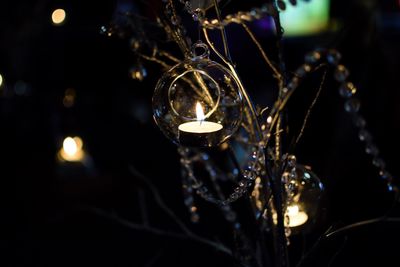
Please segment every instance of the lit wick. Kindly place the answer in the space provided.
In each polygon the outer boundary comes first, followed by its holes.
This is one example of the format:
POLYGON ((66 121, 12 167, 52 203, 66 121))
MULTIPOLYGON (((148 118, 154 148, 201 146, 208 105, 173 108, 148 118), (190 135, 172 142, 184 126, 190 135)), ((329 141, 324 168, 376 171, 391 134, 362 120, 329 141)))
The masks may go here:
POLYGON ((201 122, 200 123, 200 127, 202 123, 205 119, 205 117, 201 104, 199 102, 197 102, 196 107, 196 113, 197 121, 201 122))

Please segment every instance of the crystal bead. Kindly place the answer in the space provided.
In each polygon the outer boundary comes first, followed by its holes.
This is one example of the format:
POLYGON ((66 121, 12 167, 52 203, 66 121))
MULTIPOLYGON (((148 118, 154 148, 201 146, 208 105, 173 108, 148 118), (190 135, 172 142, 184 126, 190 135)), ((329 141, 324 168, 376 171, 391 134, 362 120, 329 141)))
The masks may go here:
POLYGON ((356 92, 356 88, 353 83, 349 82, 345 82, 347 83, 343 83, 339 88, 339 93, 341 97, 345 98, 349 98, 353 96, 356 92))
POLYGON ((198 183, 194 183, 192 186, 193 188, 197 190, 203 186, 202 182, 196 182, 198 183))
POLYGON ((314 64, 318 62, 321 58, 321 56, 320 52, 316 51, 313 51, 306 54, 305 58, 305 62, 309 64, 314 64))
POLYGON ((230 195, 230 199, 234 201, 238 199, 239 198, 239 194, 235 192, 230 195))
POLYGON ((284 172, 282 175, 282 182, 284 183, 288 183, 290 178, 290 176, 289 172, 284 172))
POLYGON ((385 170, 381 170, 379 173, 380 178, 386 181, 391 182, 393 179, 392 175, 387 171, 385 170))
POLYGON ((236 220, 236 216, 237 217, 235 212, 231 211, 229 212, 227 212, 225 216, 227 221, 232 222, 234 222, 236 220))
POLYGON ((374 157, 372 162, 374 166, 378 167, 379 168, 385 168, 386 166, 386 165, 383 159, 378 157, 374 157))
POLYGON ((296 70, 295 73, 296 75, 302 78, 308 73, 311 71, 311 66, 307 64, 305 64, 303 65, 296 70))
POLYGON ((209 160, 209 155, 204 153, 201 155, 202 159, 202 160, 207 161, 209 160))
POLYGON ((338 65, 336 69, 334 74, 334 78, 339 82, 343 82, 348 78, 349 74, 349 72, 347 68, 343 65, 338 65))
POLYGON ((237 222, 234 224, 234 228, 237 230, 239 230, 241 228, 241 224, 237 222))
POLYGON ((289 82, 286 89, 288 90, 286 91, 290 91, 295 90, 298 86, 298 81, 293 81, 293 80, 289 82))
POLYGON ((254 8, 250 11, 250 15, 254 18, 256 19, 260 19, 262 17, 262 13, 261 9, 258 8, 254 8))
POLYGON ((388 191, 393 192, 396 190, 394 189, 395 187, 393 184, 389 183, 387 185, 388 191))
POLYGON ((290 172, 290 179, 293 180, 297 178, 297 175, 296 168, 293 168, 290 172))
POLYGON ((204 198, 204 199, 208 201, 213 203, 217 203, 217 200, 212 197, 212 195, 208 194, 202 197, 204 198))
POLYGON ((225 212, 232 210, 231 209, 231 207, 229 206, 225 206, 221 207, 221 210, 225 212))
POLYGON ((333 65, 337 65, 341 59, 341 54, 337 51, 333 49, 329 49, 327 55, 327 59, 328 63, 332 64, 333 65))
MULTIPOLYGON (((192 12, 192 7, 190 2, 188 1, 184 2, 184 4, 185 8, 184 6, 185 9, 187 10, 185 11, 192 12)), ((182 1, 181 2, 182 4, 182 1)))
POLYGON ((197 191, 198 194, 204 194, 209 191, 208 190, 206 187, 203 186, 197 189, 197 191))
POLYGON ((262 5, 261 10, 262 13, 267 13, 265 14, 269 13, 269 6, 267 4, 263 4, 265 5, 262 5))
POLYGON ((199 216, 197 213, 193 213, 195 214, 191 214, 191 222, 195 223, 199 222, 200 217, 199 216))
POLYGON ((370 143, 371 144, 367 144, 365 150, 366 153, 370 155, 377 156, 379 153, 379 149, 374 144, 370 143))
POLYGON ((344 107, 346 112, 351 113, 355 113, 359 111, 361 105, 359 100, 355 98, 351 98, 353 99, 348 99, 345 103, 344 107))
POLYGON ((249 170, 244 170, 243 173, 244 178, 251 180, 255 180, 256 176, 255 173, 249 170))
POLYGON ((243 188, 246 187, 247 187, 248 182, 244 180, 243 180, 239 182, 239 186, 243 188))
POLYGON ((294 155, 289 155, 288 158, 288 167, 292 168, 296 167, 296 156, 294 155))
POLYGON ((101 26, 100 29, 100 34, 107 34, 108 29, 107 28, 106 26, 101 26))
POLYGON ((187 207, 188 206, 192 204, 194 199, 193 198, 192 196, 189 196, 184 199, 184 203, 187 207))
POLYGON ((180 24, 181 20, 179 16, 172 16, 171 19, 171 23, 176 26, 176 25, 180 24))
POLYGON ((134 79, 140 81, 142 81, 147 75, 147 70, 140 64, 136 66, 135 66, 130 69, 130 74, 133 80, 134 79))
POLYGON ((372 136, 370 132, 368 130, 364 129, 363 129, 359 131, 359 139, 362 141, 366 142, 370 142, 372 140, 372 136))
MULTIPOLYGON (((291 229, 289 227, 285 227, 285 236, 288 237, 291 235, 291 229)), ((289 223, 289 218, 288 221, 287 221, 284 223, 288 225, 290 222, 289 223)))
POLYGON ((258 152, 256 151, 252 153, 251 158, 255 160, 257 160, 258 156, 258 152))
POLYGON ((355 122, 356 127, 360 128, 364 128, 366 125, 366 120, 361 116, 359 115, 355 117, 354 120, 354 124, 355 122))
POLYGON ((137 51, 140 47, 140 42, 139 40, 135 38, 131 38, 130 41, 130 47, 133 51, 137 51))
POLYGON ((293 181, 291 181, 288 185, 288 190, 291 192, 289 193, 296 194, 298 190, 298 186, 297 182, 293 181))
POLYGON ((399 192, 399 188, 395 185, 391 184, 389 185, 392 187, 387 189, 391 192, 394 192, 398 193, 399 192))

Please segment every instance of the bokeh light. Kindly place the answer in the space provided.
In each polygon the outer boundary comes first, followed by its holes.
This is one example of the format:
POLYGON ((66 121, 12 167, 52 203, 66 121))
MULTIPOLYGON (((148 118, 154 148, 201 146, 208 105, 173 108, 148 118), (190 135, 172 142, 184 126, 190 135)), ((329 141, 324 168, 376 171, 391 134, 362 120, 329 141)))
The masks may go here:
POLYGON ((66 14, 65 10, 61 9, 57 9, 53 11, 51 18, 52 18, 52 22, 56 25, 60 25, 61 24, 65 21, 66 15, 66 14))
POLYGON ((81 138, 79 137, 66 137, 63 142, 63 145, 58 154, 60 160, 75 162, 83 160, 84 156, 84 152, 82 148, 83 146, 83 142, 81 138))
POLYGON ((296 6, 289 5, 288 3, 285 11, 281 12, 281 19, 282 25, 285 30, 285 36, 294 36, 309 35, 316 34, 326 29, 328 25, 329 21, 329 14, 330 0, 318 0, 316 1, 298 1, 296 6))

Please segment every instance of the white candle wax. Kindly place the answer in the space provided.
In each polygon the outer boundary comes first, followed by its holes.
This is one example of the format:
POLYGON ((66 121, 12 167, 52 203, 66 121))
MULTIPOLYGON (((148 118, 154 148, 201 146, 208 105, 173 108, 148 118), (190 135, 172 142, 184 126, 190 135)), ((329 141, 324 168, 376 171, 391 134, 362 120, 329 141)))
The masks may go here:
MULTIPOLYGON (((294 205, 292 206, 287 207, 287 210, 285 214, 285 223, 284 221, 285 226, 292 228, 302 225, 306 223, 308 219, 308 215, 304 211, 300 211, 298 205, 294 205)), ((274 224, 277 224, 277 213, 273 214, 273 220, 274 224)))
POLYGON ((305 212, 301 211, 300 210, 297 214, 291 215, 289 213, 289 222, 288 226, 291 227, 296 227, 304 224, 308 220, 308 216, 305 212))
POLYGON ((221 124, 213 122, 205 121, 193 121, 191 122, 184 123, 180 125, 179 125, 178 129, 181 131, 191 133, 211 133, 219 131, 224 127, 221 124))

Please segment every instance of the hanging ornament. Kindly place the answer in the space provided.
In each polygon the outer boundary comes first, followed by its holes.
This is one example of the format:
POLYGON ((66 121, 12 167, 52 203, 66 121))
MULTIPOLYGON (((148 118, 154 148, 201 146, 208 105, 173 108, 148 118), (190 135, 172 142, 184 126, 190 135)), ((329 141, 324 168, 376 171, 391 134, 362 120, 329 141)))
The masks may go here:
MULTIPOLYGON (((310 230, 320 217, 321 204, 324 191, 324 187, 319 178, 312 172, 310 167, 302 165, 296 163, 296 157, 293 155, 289 155, 287 159, 287 167, 282 176, 282 182, 284 185, 285 199, 283 208, 284 212, 284 218, 285 234, 287 238, 293 234, 310 230)), ((274 224, 277 224, 277 215, 275 211, 273 211, 273 220, 274 224)), ((288 238, 288 245, 290 242, 288 238)))
POLYGON ((311 226, 316 222, 320 208, 321 200, 323 195, 324 187, 319 178, 311 171, 310 167, 301 165, 295 163, 295 156, 289 156, 289 167, 291 166, 290 161, 294 162, 289 172, 284 173, 284 178, 286 193, 285 221, 285 225, 293 230, 305 226, 311 226), (294 160, 291 160, 290 157, 294 157, 294 160))
POLYGON ((243 101, 237 81, 230 71, 220 64, 210 60, 208 46, 201 42, 199 42, 193 45, 193 57, 182 62, 176 65, 162 76, 156 86, 153 98, 153 108, 154 118, 157 124, 163 133, 176 144, 191 147, 209 147, 218 145, 225 141, 239 128, 241 120, 243 107, 243 101), (197 54, 198 50, 204 50, 200 55, 197 54))

